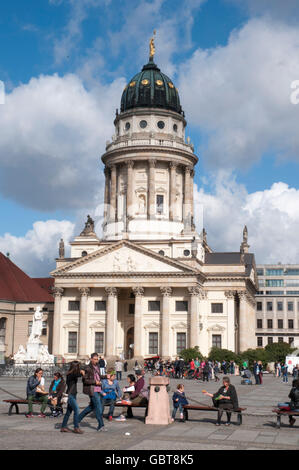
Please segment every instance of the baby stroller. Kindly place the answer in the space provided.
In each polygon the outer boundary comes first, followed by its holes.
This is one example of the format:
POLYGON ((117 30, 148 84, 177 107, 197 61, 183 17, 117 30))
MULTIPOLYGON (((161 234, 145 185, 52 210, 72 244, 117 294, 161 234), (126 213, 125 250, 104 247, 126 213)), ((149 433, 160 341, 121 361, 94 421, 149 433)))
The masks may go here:
POLYGON ((244 371, 241 371, 241 384, 244 385, 252 385, 251 375, 251 371, 250 373, 249 369, 245 369, 244 371))

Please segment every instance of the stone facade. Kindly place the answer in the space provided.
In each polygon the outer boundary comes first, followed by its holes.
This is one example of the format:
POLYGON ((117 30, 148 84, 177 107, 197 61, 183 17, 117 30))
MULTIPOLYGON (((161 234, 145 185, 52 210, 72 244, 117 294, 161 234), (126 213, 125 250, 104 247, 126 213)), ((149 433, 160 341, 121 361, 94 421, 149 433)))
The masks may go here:
MULTIPOLYGON (((193 180, 197 158, 190 143, 185 141, 186 121, 183 112, 154 106, 126 109, 115 116, 115 133, 102 158, 105 173, 103 234, 101 239, 93 232, 84 231, 71 242, 71 258, 58 257, 56 270, 51 273, 55 280, 54 336, 52 354, 70 359, 86 357, 95 350, 109 357, 141 357, 159 354, 163 357, 175 357, 182 348, 199 346, 201 352, 206 356, 213 344, 236 351, 255 346, 255 296, 257 285, 254 256, 248 253, 247 230, 243 234, 243 241, 240 251, 235 253, 213 253, 207 242, 204 229, 199 235, 194 225, 193 180)), ((138 81, 136 77, 129 86, 148 84, 149 80, 138 81)), ((173 85, 165 75, 165 84, 173 89, 173 85)), ((157 80, 158 87, 163 81, 157 80)), ((153 67, 148 63, 147 70, 153 67)))

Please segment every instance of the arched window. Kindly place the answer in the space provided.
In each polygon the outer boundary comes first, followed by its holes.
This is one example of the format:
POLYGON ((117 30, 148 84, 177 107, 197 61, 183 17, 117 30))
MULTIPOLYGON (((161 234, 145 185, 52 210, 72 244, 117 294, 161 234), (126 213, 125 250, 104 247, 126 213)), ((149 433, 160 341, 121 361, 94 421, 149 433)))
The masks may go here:
POLYGON ((82 251, 81 255, 82 257, 87 256, 88 253, 86 251, 82 251))

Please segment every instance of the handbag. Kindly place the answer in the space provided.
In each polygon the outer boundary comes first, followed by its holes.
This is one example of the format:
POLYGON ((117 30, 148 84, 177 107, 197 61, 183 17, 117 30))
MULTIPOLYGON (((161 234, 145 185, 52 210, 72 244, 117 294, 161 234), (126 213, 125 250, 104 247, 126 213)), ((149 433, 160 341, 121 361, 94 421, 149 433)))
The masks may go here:
POLYGON ((63 404, 67 404, 68 402, 68 395, 67 393, 63 393, 62 396, 61 403, 63 404))

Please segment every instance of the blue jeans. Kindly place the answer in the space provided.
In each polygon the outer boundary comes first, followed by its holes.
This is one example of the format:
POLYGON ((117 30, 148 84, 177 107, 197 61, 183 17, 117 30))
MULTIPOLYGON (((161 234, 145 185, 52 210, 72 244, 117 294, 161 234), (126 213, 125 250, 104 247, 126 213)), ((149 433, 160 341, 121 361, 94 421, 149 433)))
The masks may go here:
POLYGON ((283 382, 288 382, 288 375, 283 375, 283 382))
POLYGON ((104 413, 104 406, 110 405, 109 406, 109 411, 108 416, 113 416, 114 409, 115 405, 115 400, 111 399, 107 399, 104 397, 103 399, 102 397, 103 411, 104 413))
POLYGON ((174 407, 172 413, 172 418, 175 419, 176 413, 178 409, 179 408, 181 414, 183 414, 183 406, 180 402, 178 406, 178 407, 174 407))
POLYGON ((90 402, 88 406, 81 412, 78 418, 78 423, 80 423, 85 416, 91 412, 94 411, 96 415, 96 418, 98 422, 98 429, 102 428, 104 426, 103 417, 102 418, 103 412, 103 407, 101 394, 98 392, 94 392, 94 395, 90 397, 90 402))
POLYGON ((76 395, 69 394, 67 406, 67 409, 63 420, 62 427, 63 428, 67 427, 68 420, 72 412, 74 412, 74 428, 78 428, 79 426, 78 418, 79 416, 79 407, 76 400, 76 395))

